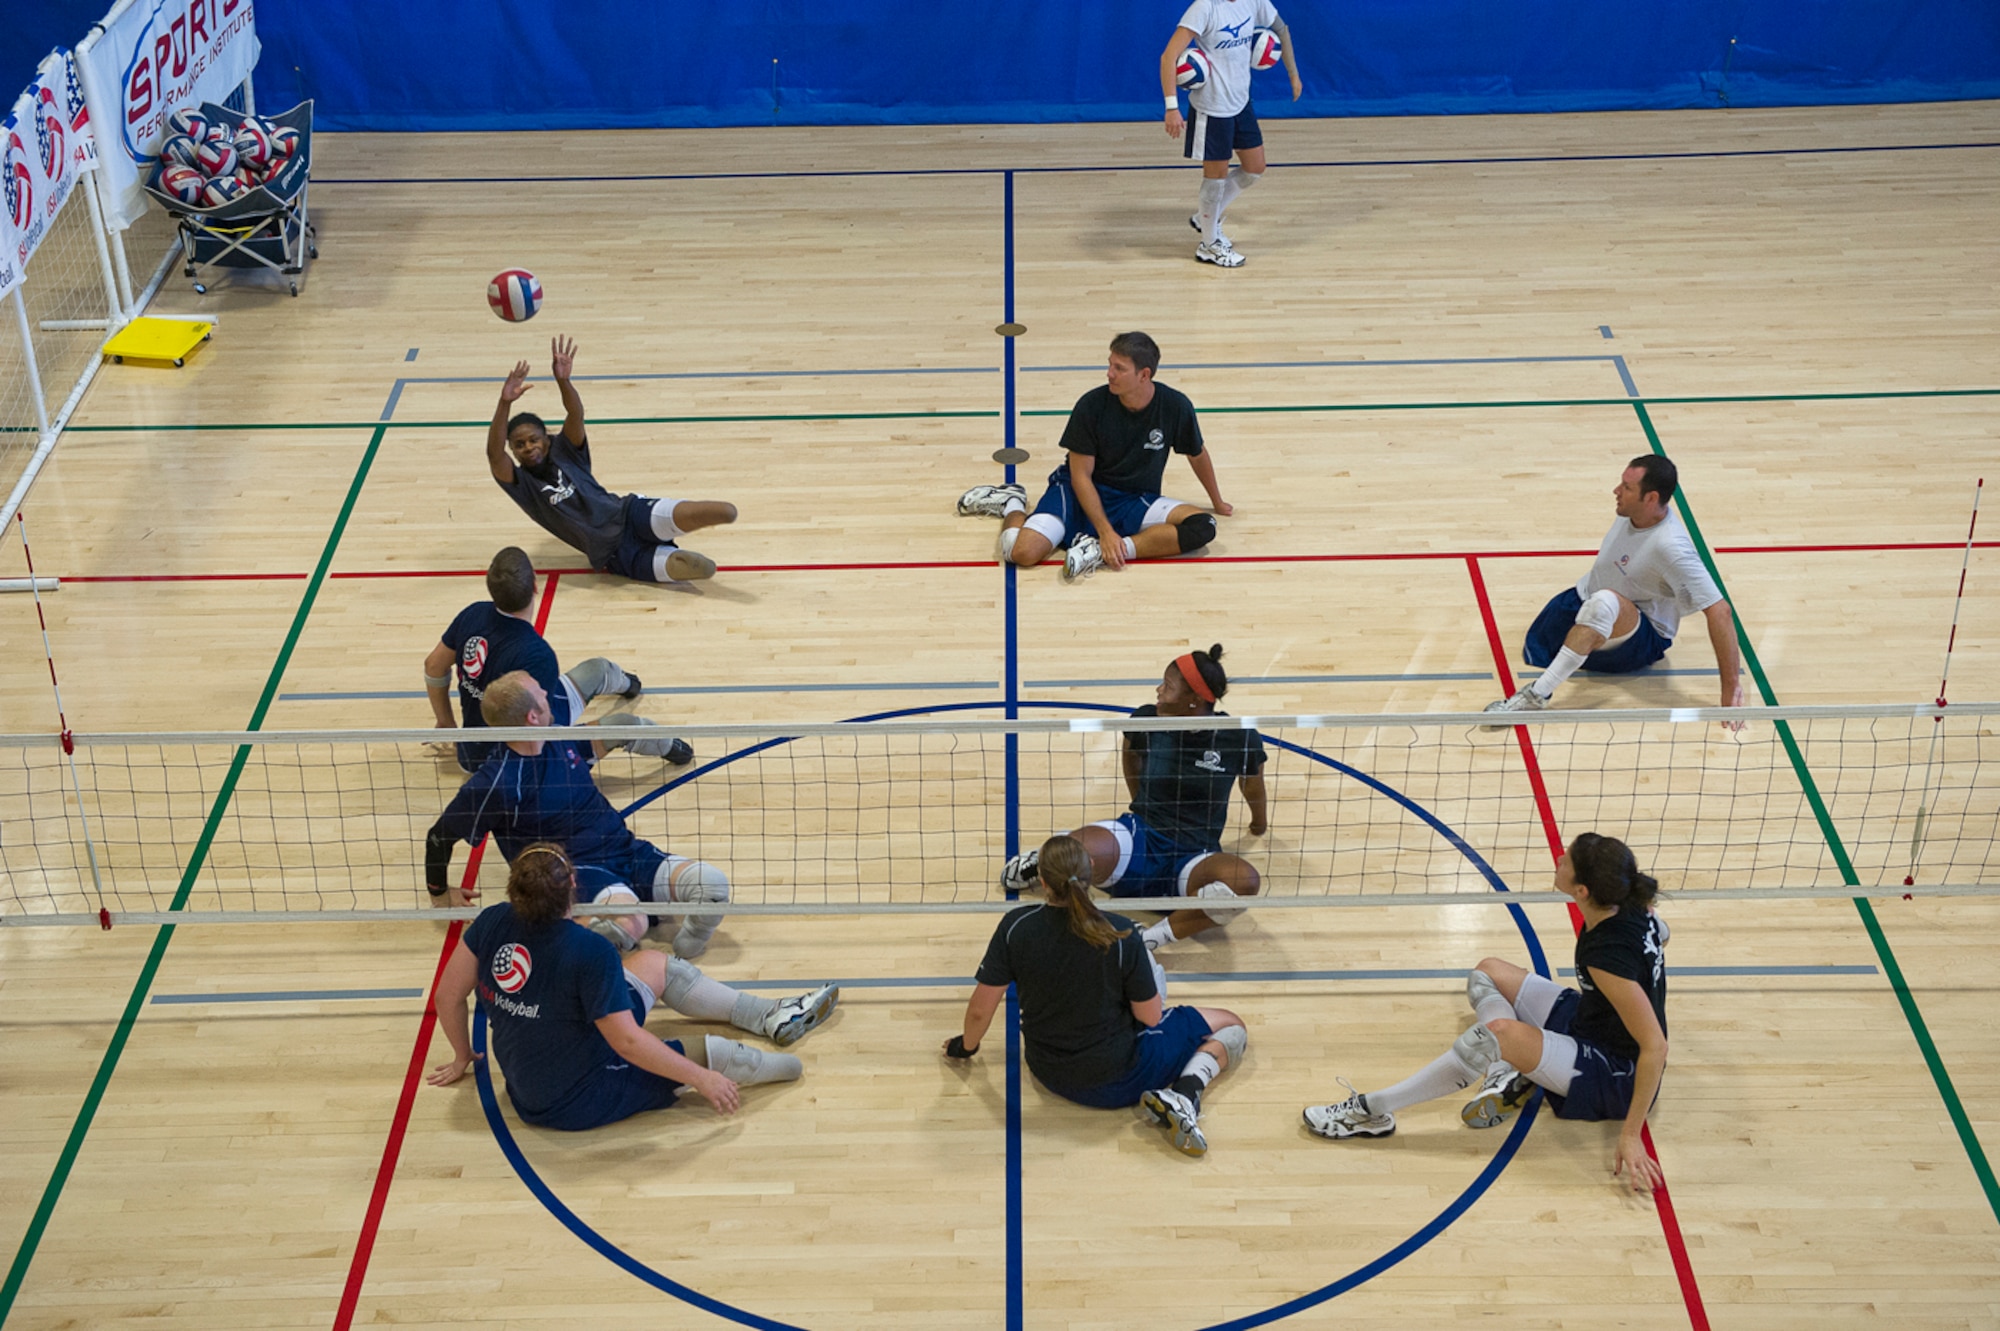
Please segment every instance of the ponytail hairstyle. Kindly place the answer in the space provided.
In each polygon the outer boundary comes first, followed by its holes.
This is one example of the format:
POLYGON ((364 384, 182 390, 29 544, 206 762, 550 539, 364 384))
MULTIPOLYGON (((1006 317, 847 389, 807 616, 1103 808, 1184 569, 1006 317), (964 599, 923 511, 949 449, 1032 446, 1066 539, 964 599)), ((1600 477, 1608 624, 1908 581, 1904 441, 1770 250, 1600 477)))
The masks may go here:
POLYGON ((1128 935, 1130 931, 1117 929, 1098 909, 1090 896, 1090 857, 1080 841, 1070 835, 1049 838, 1040 849, 1037 871, 1049 903, 1067 911, 1070 929, 1079 937, 1101 951, 1108 950, 1114 941, 1128 935))
POLYGON ((575 868, 566 852, 553 842, 537 842, 525 848, 512 862, 506 889, 509 901, 524 925, 536 927, 552 924, 564 918, 569 912, 575 888, 575 868))
POLYGON ((1649 908, 1658 897, 1659 885, 1654 878, 1639 871, 1632 851, 1621 840, 1592 833, 1582 833, 1575 838, 1568 850, 1572 873, 1576 881, 1587 888, 1593 901, 1602 906, 1622 909, 1629 906, 1639 909, 1649 908))

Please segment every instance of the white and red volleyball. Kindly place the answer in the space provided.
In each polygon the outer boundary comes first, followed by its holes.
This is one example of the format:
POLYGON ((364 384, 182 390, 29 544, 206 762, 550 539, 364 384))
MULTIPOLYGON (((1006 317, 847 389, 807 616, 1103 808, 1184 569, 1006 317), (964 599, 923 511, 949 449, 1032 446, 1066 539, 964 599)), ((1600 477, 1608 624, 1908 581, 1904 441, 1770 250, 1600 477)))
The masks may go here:
POLYGON ((233 173, 209 179, 201 192, 201 204, 210 207, 221 207, 234 202, 246 193, 246 187, 233 173))
POLYGON ((182 108, 171 115, 168 121, 170 132, 192 138, 197 143, 205 141, 214 135, 218 127, 196 108, 182 108))
POLYGON ((193 204, 201 202, 208 181, 197 169, 183 164, 171 163, 162 167, 158 177, 159 188, 184 203, 193 204))
POLYGON ((521 269, 510 269, 497 274, 489 283, 487 294, 488 304, 497 316, 509 322, 521 322, 532 318, 540 310, 543 300, 543 291, 540 283, 533 274, 521 269))
POLYGON ((210 178, 230 176, 237 168, 237 154, 232 140, 211 140, 197 141, 194 165, 210 178))
POLYGON ((1276 66, 1281 61, 1282 49, 1277 33, 1267 28, 1256 28, 1253 33, 1250 51, 1252 70, 1267 70, 1276 66))
POLYGON ((298 130, 284 126, 277 126, 268 131, 272 149, 272 159, 274 163, 280 163, 298 150, 301 140, 301 136, 298 130))
POLYGON ((1205 52, 1191 45, 1183 51, 1175 70, 1175 80, 1178 87, 1191 90, 1206 85, 1210 74, 1209 62, 1205 52))
POLYGON ((237 155, 239 169, 247 169, 261 173, 267 168, 273 157, 273 147, 270 134, 262 125, 255 121, 246 121, 234 136, 233 145, 237 155))

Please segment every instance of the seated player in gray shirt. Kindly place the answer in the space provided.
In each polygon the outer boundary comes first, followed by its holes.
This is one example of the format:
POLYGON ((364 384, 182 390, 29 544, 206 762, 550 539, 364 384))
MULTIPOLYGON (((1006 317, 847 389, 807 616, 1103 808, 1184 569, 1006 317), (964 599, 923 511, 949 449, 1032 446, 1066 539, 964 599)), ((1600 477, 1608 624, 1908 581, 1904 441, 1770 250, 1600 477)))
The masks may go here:
POLYGON ((528 362, 519 361, 502 386, 487 440, 488 465, 496 482, 533 521, 565 543, 584 553, 593 569, 655 584, 712 578, 717 568, 713 561, 676 543, 689 532, 736 521, 736 506, 722 501, 656 499, 638 494, 612 495, 594 478, 583 405, 571 379, 576 343, 560 336, 552 340, 552 371, 567 416, 560 432, 550 437, 543 419, 527 411, 508 416, 512 406, 527 390, 528 362))

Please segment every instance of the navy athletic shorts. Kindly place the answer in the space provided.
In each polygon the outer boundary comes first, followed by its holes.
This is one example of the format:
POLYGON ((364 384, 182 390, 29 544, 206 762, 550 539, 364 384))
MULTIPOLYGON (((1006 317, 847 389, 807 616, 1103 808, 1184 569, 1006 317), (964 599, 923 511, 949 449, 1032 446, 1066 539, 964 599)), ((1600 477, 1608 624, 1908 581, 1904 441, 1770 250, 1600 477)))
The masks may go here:
POLYGON ((1167 1009, 1160 1023, 1138 1034, 1133 1064, 1120 1079, 1100 1086, 1079 1090, 1049 1086, 1050 1090, 1074 1102, 1099 1109, 1135 1106, 1146 1091, 1169 1086, 1213 1030, 1195 1007, 1179 1006, 1167 1009))
MULTIPOLYGON (((522 1119, 537 1126, 567 1131, 582 1131, 614 1123, 640 1113, 667 1107, 674 1104, 684 1084, 621 1061, 614 1056, 612 1062, 595 1069, 583 1087, 559 1110, 536 1118, 522 1112, 522 1119)), ((631 1010, 635 1020, 643 1026, 648 1012, 648 1003, 628 977, 631 1010)), ((678 1040, 665 1042, 678 1053, 686 1052, 678 1040)))
MULTIPOLYGON (((1559 1118, 1586 1121, 1623 1120, 1629 1114, 1635 1082, 1636 1061, 1608 1051, 1572 1034, 1576 1047, 1576 1070, 1567 1095, 1546 1094, 1552 1112, 1559 1118)), ((1544 1029, 1568 1036, 1581 998, 1578 991, 1566 988, 1554 1005, 1544 1029)))
MULTIPOLYGON (((1550 600, 1528 630, 1524 645, 1524 661, 1538 668, 1546 668, 1560 651, 1582 605, 1582 597, 1572 586, 1550 600)), ((1641 670, 1662 658, 1673 642, 1656 631, 1650 619, 1641 612, 1638 627, 1626 641, 1615 648, 1594 652, 1585 658, 1583 669, 1605 673, 1628 673, 1641 670)))
POLYGON ((1125 871, 1115 883, 1104 885, 1101 890, 1116 898, 1181 897, 1180 876, 1190 864, 1218 852, 1214 850, 1190 850, 1168 841, 1134 814, 1127 812, 1114 820, 1131 834, 1133 846, 1125 871))
POLYGON ((1261 129, 1252 104, 1247 101, 1242 110, 1232 116, 1215 117, 1191 108, 1184 136, 1184 155, 1188 160, 1228 161, 1234 152, 1263 147, 1261 129))
MULTIPOLYGON (((1063 525, 1065 536, 1058 548, 1067 548, 1078 535, 1096 535, 1075 496, 1067 465, 1050 472, 1048 488, 1039 499, 1034 513, 1052 515, 1063 525)), ((1134 536, 1144 529, 1146 516, 1162 495, 1127 491, 1100 485, 1096 489, 1107 517, 1121 536, 1134 536)))

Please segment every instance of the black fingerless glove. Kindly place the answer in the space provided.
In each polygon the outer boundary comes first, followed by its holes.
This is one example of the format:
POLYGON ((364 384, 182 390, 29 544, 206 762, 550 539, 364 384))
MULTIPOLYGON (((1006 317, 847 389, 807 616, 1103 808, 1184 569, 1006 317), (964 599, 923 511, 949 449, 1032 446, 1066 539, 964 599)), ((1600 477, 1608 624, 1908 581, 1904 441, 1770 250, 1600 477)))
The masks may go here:
POLYGON ((956 1060, 971 1059, 978 1051, 978 1046, 966 1047, 962 1034, 953 1036, 944 1048, 946 1057, 956 1060))

